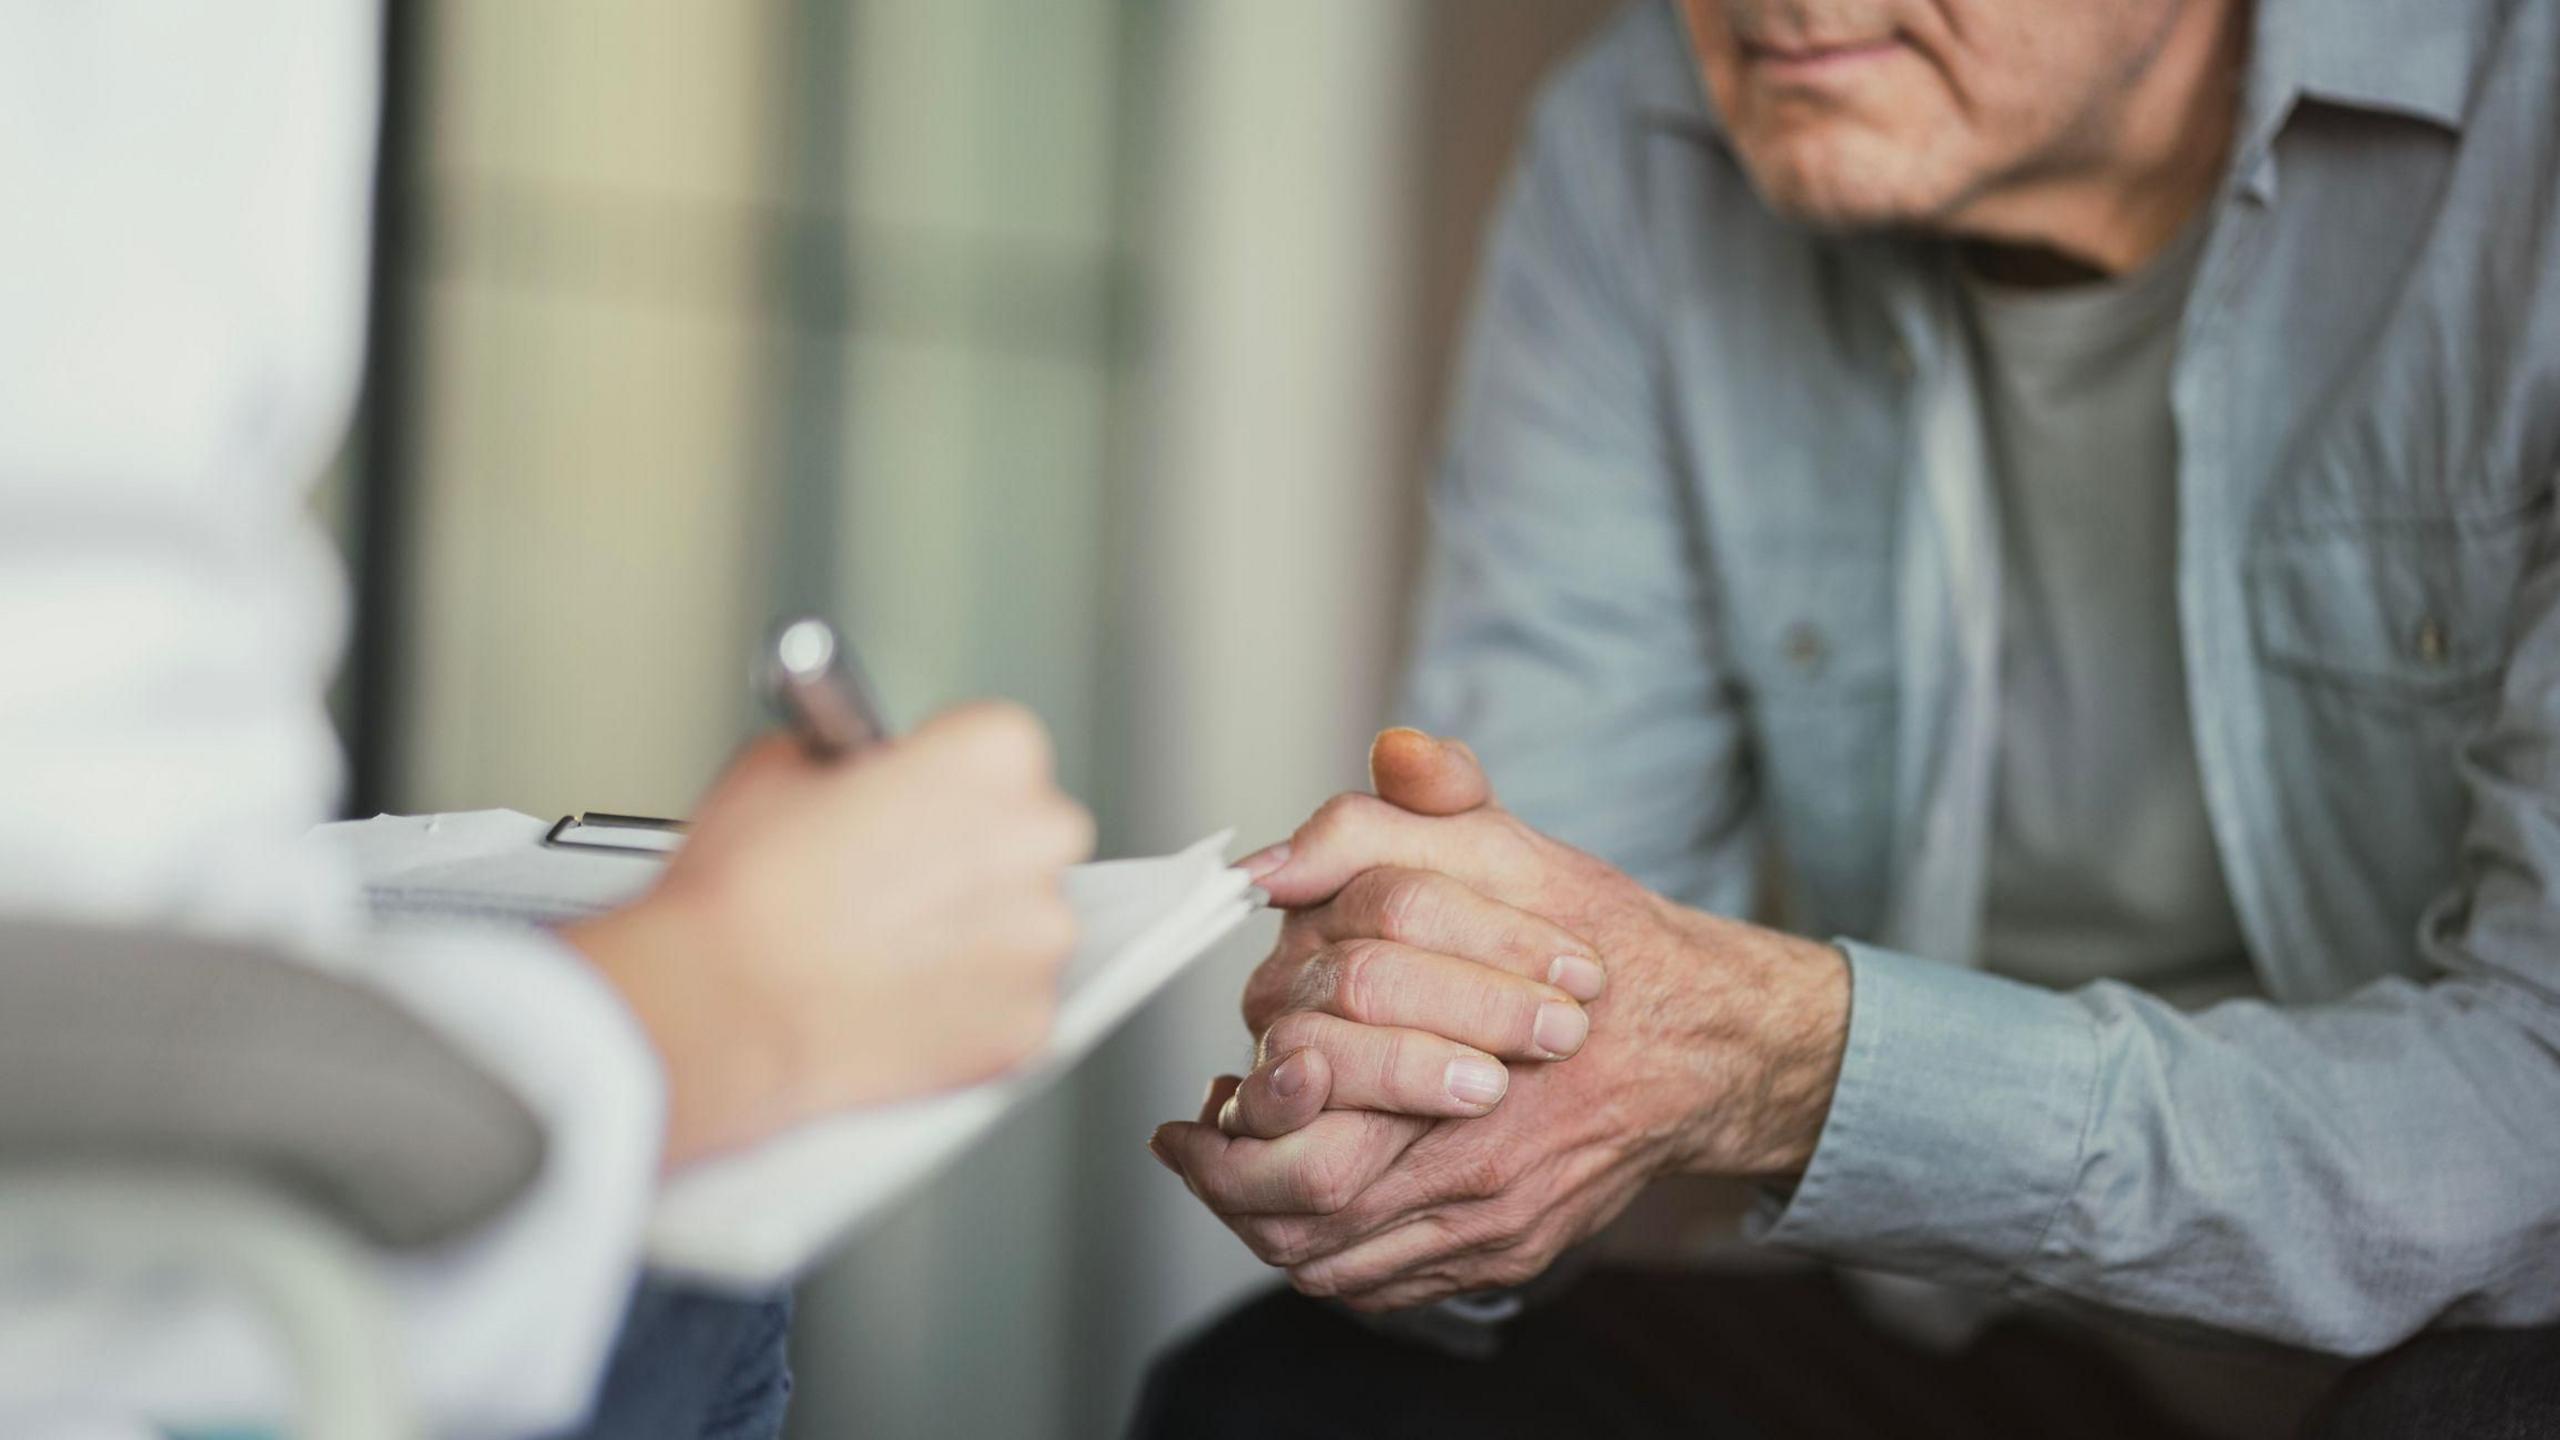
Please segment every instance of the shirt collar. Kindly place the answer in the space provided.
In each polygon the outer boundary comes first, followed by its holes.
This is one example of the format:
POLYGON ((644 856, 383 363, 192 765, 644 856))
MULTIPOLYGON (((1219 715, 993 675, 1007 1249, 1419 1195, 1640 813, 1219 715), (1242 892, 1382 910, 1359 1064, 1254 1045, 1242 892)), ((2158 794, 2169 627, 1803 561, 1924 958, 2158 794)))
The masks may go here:
POLYGON ((2472 85, 2499 7, 2495 0, 2363 0, 2344 13, 2330 0, 2259 0, 2253 82, 2279 101, 2306 97, 2345 106, 2404 114, 2458 130, 2468 109, 2472 85))
POLYGON ((1685 9, 1669 0, 1655 0, 1648 18, 1661 32, 1653 43, 1642 46, 1629 78, 1629 104, 1641 126, 1721 143, 1725 134, 1722 122, 1707 98, 1685 9))
POLYGON ((2258 0, 2241 134, 2232 161, 2243 188, 2262 200, 2274 198, 2274 143, 2302 101, 2411 117, 2457 131, 2462 127, 2503 0, 2363 0, 2344 16, 2331 0, 2258 0))

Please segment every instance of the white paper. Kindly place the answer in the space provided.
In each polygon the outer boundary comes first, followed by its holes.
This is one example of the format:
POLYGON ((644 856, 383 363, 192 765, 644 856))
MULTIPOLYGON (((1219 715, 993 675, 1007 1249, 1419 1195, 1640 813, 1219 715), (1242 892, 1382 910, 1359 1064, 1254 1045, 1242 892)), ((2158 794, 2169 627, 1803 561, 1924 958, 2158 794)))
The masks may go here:
POLYGON ((541 845, 547 824, 514 811, 491 810, 426 816, 386 816, 319 827, 310 839, 353 867, 362 880, 375 922, 385 925, 487 921, 520 926, 557 923, 593 915, 637 897, 660 873, 661 856, 541 845))
MULTIPOLYGON (((647 1236, 651 1268, 724 1289, 763 1289, 786 1283, 828 1248, 921 1182, 1077 1059, 1246 917, 1260 903, 1247 878, 1222 860, 1233 833, 1223 832, 1174 855, 1074 866, 1065 884, 1081 925, 1078 946, 1064 973, 1058 1018, 1044 1052, 1009 1076, 965 1090, 849 1113, 773 1139, 751 1151, 688 1168, 664 1185, 647 1236)), ((606 910, 643 890, 660 869, 657 857, 541 846, 545 823, 513 812, 492 811, 428 817, 387 817, 322 827, 313 836, 361 873, 378 923, 549 923, 606 910)))

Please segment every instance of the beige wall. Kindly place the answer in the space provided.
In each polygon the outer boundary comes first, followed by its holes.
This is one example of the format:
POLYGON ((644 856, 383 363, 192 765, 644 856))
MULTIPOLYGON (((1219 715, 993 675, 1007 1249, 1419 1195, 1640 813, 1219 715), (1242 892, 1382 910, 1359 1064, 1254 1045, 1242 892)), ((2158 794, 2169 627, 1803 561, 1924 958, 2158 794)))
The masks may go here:
POLYGON ((757 623, 750 579, 763 511, 757 396, 773 344, 760 290, 762 225, 775 206, 766 115, 778 5, 468 2, 432 6, 420 271, 417 499, 404 803, 423 809, 503 805, 543 814, 586 808, 680 813, 732 742, 743 710, 741 642, 757 623))

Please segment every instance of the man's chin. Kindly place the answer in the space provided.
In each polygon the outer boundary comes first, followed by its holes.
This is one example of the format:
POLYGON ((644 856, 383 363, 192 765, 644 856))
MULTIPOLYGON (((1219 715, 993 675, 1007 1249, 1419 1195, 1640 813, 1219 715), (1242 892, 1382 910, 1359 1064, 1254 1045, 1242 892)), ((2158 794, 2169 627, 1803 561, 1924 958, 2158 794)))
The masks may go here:
POLYGON ((1952 202, 1949 186, 1937 182, 1936 167, 1907 146, 1878 144, 1873 137, 1813 135, 1759 143, 1737 138, 1737 148, 1760 196, 1777 213, 1815 228, 1844 231, 1925 227, 1946 213, 1952 202))

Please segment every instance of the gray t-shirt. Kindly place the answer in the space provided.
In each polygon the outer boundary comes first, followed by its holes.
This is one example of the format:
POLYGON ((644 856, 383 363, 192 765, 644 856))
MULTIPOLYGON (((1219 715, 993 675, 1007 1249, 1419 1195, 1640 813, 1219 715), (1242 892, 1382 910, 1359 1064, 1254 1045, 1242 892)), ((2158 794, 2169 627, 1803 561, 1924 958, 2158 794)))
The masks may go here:
POLYGON ((2245 949, 2210 834, 2191 736, 2176 604, 2177 439, 2168 389, 2180 318, 2198 250, 2193 233, 2138 274, 2056 290, 2014 289, 1967 276, 1966 303, 2004 545, 1999 733, 1981 951, 1990 971, 2059 987, 2116 977, 2192 1004, 2250 988, 2245 949))

